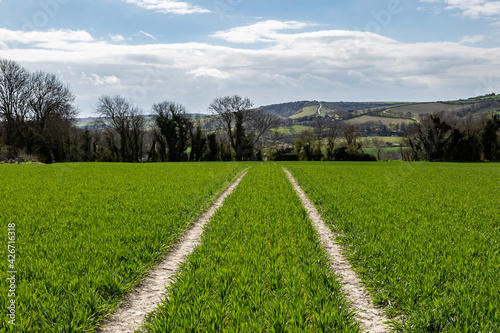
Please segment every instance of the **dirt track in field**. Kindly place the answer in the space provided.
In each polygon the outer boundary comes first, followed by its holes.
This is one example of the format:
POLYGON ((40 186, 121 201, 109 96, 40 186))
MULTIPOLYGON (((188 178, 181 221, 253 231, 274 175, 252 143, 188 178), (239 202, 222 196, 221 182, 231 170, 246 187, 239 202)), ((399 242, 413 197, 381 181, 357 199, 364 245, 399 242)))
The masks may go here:
POLYGON ((309 217, 312 221, 319 234, 321 242, 324 246, 331 259, 331 268, 342 277, 342 284, 344 293, 356 311, 358 321, 360 322, 362 331, 373 333, 382 333, 389 332, 389 327, 383 322, 388 320, 384 315, 381 309, 377 308, 372 304, 370 296, 353 271, 352 267, 342 254, 342 248, 336 243, 334 234, 323 221, 319 213, 288 170, 284 170, 294 187, 309 215, 309 217))
POLYGON ((142 282, 133 292, 128 295, 124 301, 122 306, 112 315, 108 321, 104 322, 99 332, 106 333, 132 333, 140 327, 148 313, 154 311, 164 295, 167 287, 171 282, 170 278, 178 271, 180 263, 199 245, 203 227, 223 204, 225 199, 237 186, 245 175, 246 171, 241 175, 217 198, 215 203, 201 216, 174 246, 174 247, 162 261, 158 265, 142 282))

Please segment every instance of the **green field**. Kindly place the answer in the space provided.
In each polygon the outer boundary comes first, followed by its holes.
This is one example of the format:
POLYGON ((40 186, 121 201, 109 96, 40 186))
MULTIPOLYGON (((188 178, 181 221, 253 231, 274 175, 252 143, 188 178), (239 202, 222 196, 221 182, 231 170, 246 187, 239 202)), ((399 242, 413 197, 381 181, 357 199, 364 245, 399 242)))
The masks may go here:
MULTIPOLYGON (((232 163, 222 164, 97 164, 14 165, 0 165, 0 191, 5 194, 0 202, 0 223, 5 236, 2 240, 6 245, 8 224, 15 224, 16 252, 14 266, 18 273, 16 277, 17 313, 17 330, 7 323, 7 308, 3 305, 1 311, 0 332, 92 332, 100 320, 116 307, 122 295, 131 289, 162 255, 166 253, 187 227, 243 169, 244 165, 232 163)), ((1 246, 1 279, 5 282, 8 276, 7 246, 1 246)), ((0 304, 8 304, 7 283, 1 283, 0 304)))
POLYGON ((404 114, 411 113, 413 117, 419 117, 420 114, 432 114, 436 112, 445 111, 452 111, 460 108, 460 106, 456 106, 442 103, 424 103, 420 104, 416 104, 404 106, 393 108, 388 109, 388 113, 395 112, 404 114))
POLYGON ((413 123, 413 120, 407 119, 394 118, 384 117, 360 116, 362 117, 359 117, 347 120, 349 123, 356 124, 362 124, 368 122, 377 122, 375 123, 381 122, 386 126, 394 124, 413 123))
POLYGON ((398 332, 500 332, 500 204, 500 164, 490 163, 473 164, 381 162, 286 162, 276 163, 70 164, 36 165, 0 165, 0 222, 4 231, 3 242, 7 244, 9 228, 15 230, 15 259, 8 260, 8 246, 2 246, 0 302, 5 305, 9 302, 7 278, 12 264, 16 271, 16 328, 7 323, 7 306, 1 308, 0 332, 95 332, 99 322, 116 308, 120 300, 172 247, 186 229, 244 169, 251 168, 240 184, 206 226, 201 243, 182 266, 169 290, 169 296, 157 311, 149 316, 148 332, 204 332, 208 331, 249 332, 358 332, 359 328, 341 291, 338 277, 330 268, 327 258, 306 213, 281 167, 291 171, 332 230, 337 234, 347 257, 368 288, 375 303, 383 307, 392 320, 392 330, 398 332))
MULTIPOLYGON (((384 154, 389 153, 394 153, 399 154, 401 150, 401 148, 399 147, 385 147, 381 149, 382 154, 382 158, 384 158, 384 154)), ((363 148, 363 152, 369 154, 374 155, 372 156, 377 156, 377 152, 375 148, 371 148, 367 147, 369 148, 363 148)))
POLYGON ((467 104, 476 103, 480 102, 489 101, 500 100, 500 95, 496 94, 497 95, 488 95, 473 97, 474 98, 462 99, 453 101, 449 101, 448 103, 455 104, 462 104, 460 105, 467 104))
POLYGON ((278 132, 286 135, 299 134, 307 130, 313 130, 313 127, 298 125, 294 125, 294 126, 282 128, 277 129, 278 132))
POLYGON ((359 328, 341 292, 338 278, 330 271, 327 257, 318 239, 316 232, 290 183, 279 166, 269 164, 254 166, 206 227, 201 246, 194 251, 175 278, 176 282, 169 290, 169 297, 151 318, 147 332, 358 332, 359 328))
POLYGON ((312 116, 316 115, 319 107, 319 105, 315 105, 313 106, 305 107, 297 113, 290 117, 288 118, 292 119, 296 119, 304 117, 312 116))
POLYGON ((349 259, 371 290, 375 302, 387 308, 387 312, 399 318, 393 324, 397 332, 500 332, 500 281, 497 276, 500 271, 500 206, 497 201, 500 196, 500 164, 444 164, 390 162, 383 163, 284 163, 320 210, 332 230, 338 233, 349 259))
POLYGON ((395 136, 391 136, 387 137, 388 136, 379 136, 375 137, 364 137, 360 139, 367 143, 363 144, 363 147, 372 147, 372 145, 371 140, 377 138, 375 139, 379 139, 381 142, 386 143, 388 142, 392 144, 394 143, 398 143, 401 144, 404 138, 395 136))

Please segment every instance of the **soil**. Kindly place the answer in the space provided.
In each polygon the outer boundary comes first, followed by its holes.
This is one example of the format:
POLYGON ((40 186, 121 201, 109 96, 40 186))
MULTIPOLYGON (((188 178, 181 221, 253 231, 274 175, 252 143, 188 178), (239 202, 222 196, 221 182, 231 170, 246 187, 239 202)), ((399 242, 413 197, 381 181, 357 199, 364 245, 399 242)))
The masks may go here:
POLYGON ((311 202, 288 170, 284 170, 294 187, 309 215, 309 217, 312 221, 319 234, 320 240, 330 257, 332 269, 342 277, 342 283, 343 291, 349 301, 352 302, 352 307, 356 310, 358 322, 360 322, 361 328, 364 332, 377 333, 389 332, 389 327, 384 322, 388 321, 381 309, 375 307, 372 302, 368 292, 361 283, 353 270, 351 264, 342 256, 342 249, 336 241, 335 235, 324 222, 316 208, 311 202))
POLYGON ((222 205, 226 197, 235 189, 247 172, 244 172, 218 197, 216 201, 192 226, 162 261, 158 265, 142 282, 132 293, 128 294, 120 307, 110 318, 109 320, 103 323, 100 332, 107 333, 131 333, 140 328, 147 314, 154 311, 159 303, 166 295, 166 288, 170 285, 172 276, 178 271, 180 263, 200 244, 200 240, 204 225, 208 222, 213 215, 222 205))

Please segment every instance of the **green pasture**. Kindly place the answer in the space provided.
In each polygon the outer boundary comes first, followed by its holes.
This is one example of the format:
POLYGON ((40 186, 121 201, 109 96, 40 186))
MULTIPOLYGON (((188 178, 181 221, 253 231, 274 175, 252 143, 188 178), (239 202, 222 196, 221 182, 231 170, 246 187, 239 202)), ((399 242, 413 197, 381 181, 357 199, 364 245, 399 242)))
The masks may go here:
POLYGON ((341 291, 337 275, 330 270, 327 258, 307 215, 280 167, 289 169, 319 210, 328 226, 336 233, 348 259, 367 287, 375 303, 390 316, 393 332, 500 332, 500 204, 500 163, 314 162, 264 163, 231 163, 111 164, 101 163, 0 165, 0 223, 4 231, 3 242, 7 244, 9 227, 15 226, 15 259, 9 262, 7 245, 1 248, 0 297, 2 304, 0 326, 1 332, 95 332, 101 320, 111 314, 122 298, 172 247, 186 229, 244 169, 251 169, 207 225, 200 245, 187 259, 168 290, 170 295, 155 313, 151 314, 145 330, 151 332, 197 332, 216 331, 239 332, 358 332, 359 328, 341 291), (11 264, 16 270, 16 326, 8 325, 9 282, 11 264))
POLYGON ((205 228, 202 243, 188 258, 175 278, 176 283, 169 288, 169 297, 150 318, 145 332, 355 332, 359 332, 358 324, 353 320, 353 313, 341 292, 339 278, 330 270, 327 256, 301 202, 281 168, 272 164, 253 166, 232 195, 226 201, 205 228))
POLYGON ((500 271, 500 206, 497 201, 500 196, 500 164, 486 163, 468 164, 383 162, 375 163, 310 163, 283 163, 296 177, 301 185, 320 210, 324 219, 339 236, 347 256, 370 290, 375 303, 386 308, 388 313, 394 317, 393 329, 397 332, 500 332, 500 281, 497 276, 500 271))
MULTIPOLYGON (((5 194, 0 201, 0 224, 5 233, 1 242, 7 242, 7 226, 15 223, 16 249, 14 267, 16 271, 16 326, 8 325, 7 306, 0 308, 0 332, 93 332, 100 321, 116 307, 124 293, 129 292, 138 281, 167 252, 182 233, 244 168, 242 164, 231 163, 223 164, 210 163, 186 164, 95 164, 16 165, 0 165, 0 192, 5 194)), ((0 276, 2 281, 0 292, 0 303, 5 305, 9 300, 6 280, 8 276, 7 246, 1 246, 0 276)))

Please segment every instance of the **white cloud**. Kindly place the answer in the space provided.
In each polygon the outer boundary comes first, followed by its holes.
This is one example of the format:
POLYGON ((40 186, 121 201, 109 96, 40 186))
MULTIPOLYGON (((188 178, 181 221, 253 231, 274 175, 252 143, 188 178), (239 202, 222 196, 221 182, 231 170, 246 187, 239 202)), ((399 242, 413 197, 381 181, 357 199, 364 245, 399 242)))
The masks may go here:
POLYGON ((476 0, 419 0, 422 2, 443 2, 447 5, 446 8, 448 10, 459 10, 462 14, 464 16, 472 18, 491 17, 496 16, 500 14, 500 1, 476 0))
POLYGON ((187 72, 187 74, 193 75, 196 77, 203 77, 203 76, 216 78, 219 79, 226 79, 230 77, 229 73, 224 73, 221 71, 215 68, 197 68, 187 72))
POLYGON ((22 31, 17 31, 5 29, 0 29, 0 41, 5 42, 12 42, 24 44, 36 44, 40 45, 46 43, 73 42, 90 42, 94 41, 93 37, 88 32, 80 30, 79 31, 63 30, 52 30, 44 32, 40 31, 32 31, 28 32, 22 31))
POLYGON ((215 37, 220 38, 230 42, 238 43, 272 42, 279 34, 276 32, 284 30, 301 29, 310 26, 310 24, 296 21, 290 21, 284 22, 272 20, 269 20, 246 26, 234 28, 227 31, 221 31, 217 32, 212 36, 215 37))
POLYGON ((154 40, 157 40, 157 38, 150 34, 146 32, 142 31, 138 31, 138 33, 154 40))
MULTIPOLYGON (((147 110, 152 103, 167 99, 183 103, 193 112, 203 112, 214 97, 237 93, 251 97, 257 105, 301 99, 333 100, 438 100, 473 96, 479 83, 478 77, 500 77, 500 48, 484 48, 465 45, 458 42, 404 43, 375 34, 355 31, 328 30, 303 32, 296 29, 311 27, 308 23, 265 21, 253 25, 217 32, 213 43, 189 43, 129 45, 122 43, 97 41, 85 32, 75 33, 66 30, 67 38, 59 37, 59 43, 49 43, 47 35, 39 34, 43 43, 31 36, 30 43, 18 48, 12 47, 0 51, 0 57, 16 60, 28 68, 54 72, 60 70, 64 80, 70 84, 78 95, 77 102, 84 111, 92 108, 100 94, 122 94, 147 110), (239 45, 221 46, 216 43, 228 41, 238 43, 255 43, 242 49, 239 45), (85 73, 79 76, 71 73, 85 73)), ((462 39, 463 43, 477 41, 480 37, 473 36, 462 39)), ((18 34, 4 29, 0 36, 10 36, 18 34)))
POLYGON ((459 43, 464 44, 474 44, 474 43, 482 41, 486 39, 486 36, 482 35, 474 35, 472 36, 465 36, 459 40, 459 43))
POLYGON ((120 79, 118 79, 115 75, 107 76, 102 76, 102 77, 94 73, 90 73, 92 74, 88 75, 84 72, 82 72, 81 79, 84 82, 95 86, 108 85, 119 85, 120 83, 120 79))
POLYGON ((119 34, 109 34, 109 36, 112 42, 118 43, 121 42, 125 41, 125 37, 119 34))
POLYGON ((201 7, 192 5, 186 2, 177 1, 171 0, 126 0, 127 4, 128 3, 134 4, 140 7, 148 10, 152 10, 159 13, 168 14, 173 14, 182 15, 198 13, 210 13, 210 10, 205 9, 201 7))

